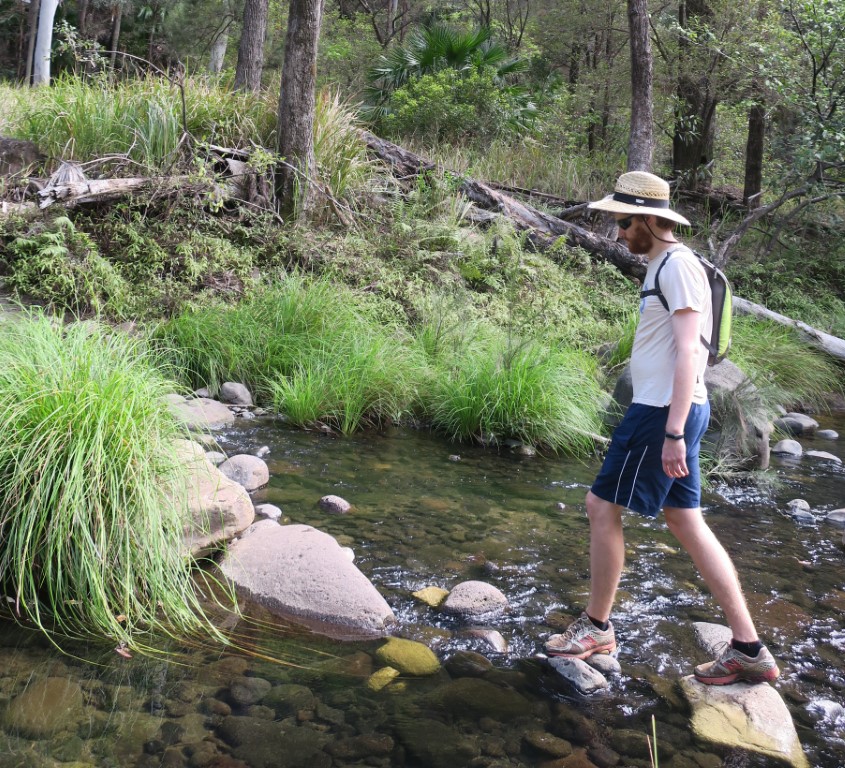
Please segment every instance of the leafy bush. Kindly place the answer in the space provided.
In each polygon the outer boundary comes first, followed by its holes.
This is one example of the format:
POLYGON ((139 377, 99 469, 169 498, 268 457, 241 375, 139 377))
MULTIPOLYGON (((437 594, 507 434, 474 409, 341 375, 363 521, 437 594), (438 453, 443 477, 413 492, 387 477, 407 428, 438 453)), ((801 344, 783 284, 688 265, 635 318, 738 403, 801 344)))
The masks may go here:
POLYGON ((180 503, 188 480, 175 455, 174 440, 185 435, 161 402, 174 386, 155 369, 141 344, 90 323, 67 325, 35 312, 0 326, 0 464, 0 579, 15 617, 69 636, 99 636, 134 647, 143 647, 145 633, 164 631, 216 633, 205 617, 180 545, 186 507, 180 503))
POLYGON ((109 262, 101 257, 93 240, 83 232, 77 229, 67 216, 53 220, 51 227, 27 236, 19 236, 10 243, 8 251, 11 258, 7 283, 14 290, 58 309, 71 311, 78 314, 90 311, 99 312, 108 304, 114 314, 120 314, 127 300, 127 286, 119 274, 109 262))
POLYGON ((446 69, 416 78, 392 92, 388 100, 386 113, 378 122, 378 129, 388 135, 399 136, 415 136, 421 139, 435 141, 473 138, 485 139, 526 129, 534 119, 534 107, 522 90, 502 86, 493 69, 486 68, 462 72, 452 69, 446 69))

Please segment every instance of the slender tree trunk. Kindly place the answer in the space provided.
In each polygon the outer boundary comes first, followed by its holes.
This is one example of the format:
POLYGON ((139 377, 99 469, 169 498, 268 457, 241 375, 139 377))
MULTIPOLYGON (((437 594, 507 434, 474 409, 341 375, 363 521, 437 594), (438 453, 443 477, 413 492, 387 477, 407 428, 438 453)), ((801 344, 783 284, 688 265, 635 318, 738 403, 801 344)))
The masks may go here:
POLYGON ((86 35, 87 20, 89 7, 89 0, 79 0, 78 9, 79 7, 78 25, 78 29, 80 37, 84 38, 86 35))
POLYGON ((264 45, 266 33, 269 4, 268 0, 246 0, 244 10, 242 34, 240 40, 234 85, 235 89, 256 92, 260 89, 263 66, 264 45))
POLYGON ((398 12, 398 0, 388 0, 385 41, 392 40, 395 34, 395 25, 398 12))
POLYGON ((32 85, 32 79, 33 65, 40 10, 40 0, 31 0, 29 12, 29 27, 27 49, 27 56, 25 72, 25 81, 27 85, 32 85))
POLYGON ((627 171, 637 170, 651 171, 654 145, 653 130, 653 62, 651 48, 647 0, 628 0, 628 7, 630 38, 632 94, 630 134, 627 163, 627 171))
POLYGON ((222 27, 218 30, 210 48, 209 65, 209 72, 212 74, 218 74, 222 71, 225 59, 226 52, 228 47, 230 20, 227 15, 224 19, 222 27))
POLYGON ((38 20, 37 34, 34 51, 32 85, 49 85, 50 79, 52 40, 54 19, 58 4, 58 0, 42 0, 38 20))
POLYGON ((115 5, 112 10, 112 27, 110 45, 110 62, 112 71, 115 67, 120 36, 122 19, 122 5, 115 5))
POLYGON ((745 171, 743 200, 747 205, 751 205, 751 199, 760 193, 762 189, 762 180, 765 139, 765 109, 762 104, 756 103, 749 109, 748 122, 748 132, 746 148, 745 171))
POLYGON ((284 161, 277 167, 275 185, 280 215, 291 220, 303 215, 310 206, 314 191, 310 183, 315 167, 313 136, 317 51, 323 7, 323 0, 290 0, 289 13, 278 115, 278 151, 284 161))

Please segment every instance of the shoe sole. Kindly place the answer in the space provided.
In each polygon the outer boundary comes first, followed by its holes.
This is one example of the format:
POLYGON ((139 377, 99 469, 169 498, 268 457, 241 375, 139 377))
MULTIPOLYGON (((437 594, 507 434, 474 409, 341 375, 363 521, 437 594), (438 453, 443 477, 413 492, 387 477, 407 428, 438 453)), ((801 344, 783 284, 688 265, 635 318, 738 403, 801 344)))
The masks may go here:
POLYGON ((597 654, 606 655, 611 653, 616 650, 618 644, 614 643, 611 645, 601 646, 576 654, 555 651, 548 648, 544 648, 547 655, 562 658, 578 659, 583 660, 597 654))
POLYGON ((727 685, 739 682, 745 682, 753 684, 768 682, 772 682, 778 678, 779 674, 778 669, 762 675, 755 675, 753 676, 737 673, 720 677, 705 677, 694 674, 695 679, 699 682, 706 685, 727 685))

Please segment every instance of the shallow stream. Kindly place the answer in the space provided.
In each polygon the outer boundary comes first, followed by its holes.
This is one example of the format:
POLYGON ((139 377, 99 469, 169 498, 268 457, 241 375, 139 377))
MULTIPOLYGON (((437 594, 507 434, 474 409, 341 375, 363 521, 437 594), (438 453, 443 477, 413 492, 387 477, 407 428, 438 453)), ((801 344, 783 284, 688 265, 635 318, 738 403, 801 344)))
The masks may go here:
MULTIPOLYGON (((0 624, 0 711, 17 699, 14 721, 5 712, 0 740, 0 766, 99 766, 261 768, 362 765, 449 768, 465 766, 649 766, 646 739, 654 715, 661 767, 768 766, 762 758, 694 742, 675 682, 705 658, 693 640, 692 621, 722 622, 719 612, 663 523, 626 515, 627 562, 614 618, 623 673, 604 694, 576 697, 532 658, 547 637, 580 611, 588 593, 588 526, 582 500, 599 464, 551 457, 519 457, 478 447, 457 446, 411 429, 344 439, 288 429, 275 420, 242 421, 219 439, 229 454, 269 447, 270 484, 256 499, 279 505, 289 521, 317 526, 354 550, 358 567, 372 580, 397 614, 400 635, 426 643, 446 662, 443 673, 429 678, 401 679, 377 694, 366 688, 377 642, 338 642, 269 623, 241 623, 231 629, 246 653, 232 653, 217 647, 176 647, 164 659, 124 659, 108 647, 77 647, 75 657, 60 654, 37 634, 0 624), (467 579, 485 580, 506 593, 511 610, 483 626, 501 632, 508 651, 496 652, 471 626, 421 605, 410 593, 428 585, 450 588, 467 579), (330 493, 352 502, 353 512, 339 517, 321 511, 316 501, 330 493), (30 713, 20 713, 23 692, 36 692, 30 713), (493 663, 486 670, 476 657, 450 657, 469 649, 493 663)), ((776 686, 790 709, 811 766, 826 768, 845 766, 845 574, 841 530, 824 522, 800 527, 786 514, 789 500, 804 497, 818 516, 845 505, 845 469, 829 462, 773 459, 770 487, 716 485, 705 494, 706 517, 734 559, 759 630, 784 669, 776 686)), ((802 439, 804 446, 843 455, 845 443, 802 439)), ((820 418, 824 425, 845 434, 845 417, 820 418)))

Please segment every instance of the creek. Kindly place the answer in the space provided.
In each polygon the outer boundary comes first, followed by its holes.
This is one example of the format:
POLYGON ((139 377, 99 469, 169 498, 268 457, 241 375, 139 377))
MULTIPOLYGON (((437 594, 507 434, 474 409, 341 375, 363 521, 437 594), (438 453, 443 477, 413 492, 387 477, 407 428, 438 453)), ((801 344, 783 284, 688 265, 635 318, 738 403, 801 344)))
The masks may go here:
MULTIPOLYGON (((728 752, 694 741, 675 681, 707 658, 694 642, 692 622, 724 622, 692 566, 662 522, 625 514, 627 558, 614 615, 622 672, 604 693, 579 698, 532 658, 547 637, 580 611, 588 594, 588 526, 582 500, 599 464, 549 456, 522 457, 473 446, 458 446, 407 428, 345 439, 289 429, 275 419, 242 420, 218 439, 229 455, 269 447, 270 484, 255 497, 281 507, 287 520, 323 529, 354 550, 357 563, 395 610, 401 636, 428 644, 447 665, 438 676, 400 679, 378 693, 365 687, 378 642, 340 642, 264 618, 230 627, 242 653, 202 644, 166 643, 163 657, 124 659, 110 648, 91 644, 67 647, 73 655, 59 654, 42 636, 10 624, 0 625, 0 711, 45 677, 29 720, 20 714, 0 732, 0 766, 102 766, 250 768, 368 765, 430 768, 606 765, 649 766, 645 743, 655 717, 660 765, 677 768, 760 767, 771 764, 746 752, 728 752), (433 610, 411 597, 414 591, 433 584, 448 589, 470 578, 494 584, 509 598, 510 610, 482 625, 503 634, 508 651, 496 652, 466 623, 433 610), (339 494, 354 506, 347 515, 331 515, 316 505, 325 494, 339 494), (476 656, 450 666, 448 659, 474 650, 493 663, 485 671, 476 656)), ((822 768, 845 766, 845 590, 842 531, 822 519, 827 511, 845 506, 845 469, 830 462, 774 458, 766 484, 717 484, 705 492, 706 517, 734 560, 758 629, 783 668, 776 687, 788 705, 810 764, 822 768), (806 498, 819 521, 799 527, 786 512, 789 500, 806 498)), ((843 455, 843 443, 801 438, 804 446, 843 455)), ((845 434, 845 416, 821 416, 822 425, 845 434)))

